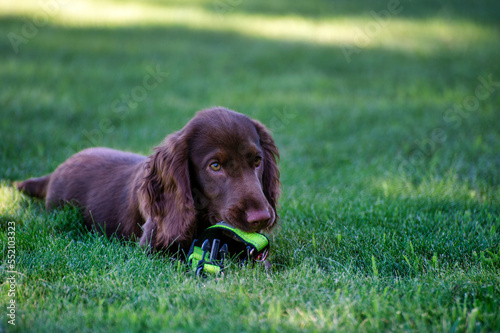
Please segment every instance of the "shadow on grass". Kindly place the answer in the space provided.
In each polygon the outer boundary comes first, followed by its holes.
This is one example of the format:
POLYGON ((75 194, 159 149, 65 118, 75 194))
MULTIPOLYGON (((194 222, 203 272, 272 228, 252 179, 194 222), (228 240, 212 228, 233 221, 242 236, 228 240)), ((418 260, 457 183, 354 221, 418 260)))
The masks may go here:
MULTIPOLYGON (((409 51, 380 48, 361 49, 352 62, 348 63, 341 47, 243 37, 237 33, 204 31, 179 27, 72 28, 50 25, 40 29, 39 33, 25 44, 17 55, 13 53, 7 39, 2 39, 2 79, 8 87, 0 96, 3 107, 2 133, 0 169, 4 179, 18 179, 26 174, 26 168, 15 167, 20 164, 28 164, 30 175, 37 166, 32 157, 38 156, 43 162, 38 174, 49 172, 72 153, 86 147, 104 145, 146 153, 169 133, 182 127, 196 110, 213 105, 223 105, 242 111, 267 123, 274 131, 279 144, 287 151, 290 143, 296 144, 289 154, 310 161, 315 169, 342 164, 346 168, 365 163, 376 157, 389 157, 399 154, 411 154, 413 147, 426 140, 433 130, 445 126, 443 113, 455 102, 474 92, 478 76, 499 72, 493 65, 499 52, 496 47, 484 47, 480 55, 474 50, 456 52, 453 48, 439 47, 432 52, 413 53, 409 51), (133 89, 141 86, 148 69, 157 66, 167 74, 159 87, 134 100, 133 89), (457 67, 446 68, 451 60, 457 67)), ((483 128, 488 128, 496 116, 488 107, 493 101, 488 100, 486 107, 478 110, 478 116, 463 118, 460 128, 447 131, 447 141, 439 147, 445 157, 462 154, 463 143, 479 140, 483 128)), ((18 17, 3 17, 1 31, 15 31, 26 22, 18 17)), ((478 146, 471 147, 472 165, 482 158, 480 152, 490 144, 485 138, 478 146)), ((491 181, 491 172, 482 169, 480 174, 491 181)), ((495 153, 490 150, 486 150, 487 157, 495 153)), ((449 167, 445 159, 442 170, 449 167)), ((424 164, 432 161, 424 157, 424 164)))
POLYGON ((413 277, 442 270, 469 270, 472 266, 484 264, 497 269, 500 268, 499 253, 500 236, 497 231, 499 215, 498 206, 465 200, 430 198, 414 198, 369 196, 365 195, 363 199, 345 198, 342 204, 335 203, 314 208, 300 207, 295 209, 285 208, 282 215, 284 222, 273 242, 272 259, 275 265, 275 270, 279 271, 301 266, 305 262, 309 262, 329 272, 343 272, 348 274, 377 275, 383 277, 413 277), (374 262, 377 268, 375 273, 374 262))

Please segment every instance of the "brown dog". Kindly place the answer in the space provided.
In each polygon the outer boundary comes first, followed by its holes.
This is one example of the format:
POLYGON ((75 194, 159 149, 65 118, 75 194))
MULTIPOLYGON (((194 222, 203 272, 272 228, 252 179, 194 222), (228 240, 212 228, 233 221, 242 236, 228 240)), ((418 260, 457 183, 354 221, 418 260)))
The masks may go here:
POLYGON ((149 244, 157 250, 180 248, 187 249, 194 238, 209 226, 222 221, 249 232, 272 229, 277 219, 276 206, 280 191, 279 171, 276 162, 280 155, 271 135, 262 124, 243 115, 223 108, 214 108, 201 111, 181 130, 166 137, 163 143, 154 149, 154 154, 148 157, 106 148, 90 148, 73 155, 50 174, 43 177, 29 179, 19 183, 17 188, 31 196, 45 199, 47 208, 52 208, 68 202, 75 203, 81 207, 88 227, 94 226, 108 234, 128 238, 135 235, 143 245, 149 244))

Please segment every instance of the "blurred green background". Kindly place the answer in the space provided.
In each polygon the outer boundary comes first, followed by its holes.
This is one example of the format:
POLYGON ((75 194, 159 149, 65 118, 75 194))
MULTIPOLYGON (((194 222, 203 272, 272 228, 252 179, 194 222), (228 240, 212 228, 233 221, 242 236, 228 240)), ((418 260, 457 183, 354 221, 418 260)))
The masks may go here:
POLYGON ((214 1, 53 1, 2 2, 1 76, 2 84, 0 100, 2 106, 1 175, 8 180, 49 172, 71 153, 87 146, 103 145, 147 154, 167 134, 182 127, 197 110, 215 105, 226 106, 261 120, 272 129, 282 150, 285 185, 296 185, 298 181, 314 187, 331 187, 330 177, 365 175, 376 183, 405 181, 410 170, 438 176, 451 173, 480 192, 484 184, 498 186, 498 127, 499 35, 498 4, 494 1, 457 2, 365 1, 315 1, 295 3, 238 0, 214 1), (489 95, 469 111, 447 111, 474 94, 482 76, 496 82, 489 95), (169 74, 153 89, 145 89, 143 83, 150 67, 169 74), (440 131, 438 140, 432 136, 435 129, 440 131), (386 172, 397 173, 387 178, 386 172))
MULTIPOLYGON (((98 280, 110 270, 97 261, 80 271, 70 264, 82 259, 71 251, 71 215, 48 215, 39 204, 18 195, 11 182, 49 173, 70 155, 88 146, 106 146, 147 155, 170 132, 178 130, 200 109, 220 105, 246 114, 268 125, 280 149, 283 193, 280 203, 281 227, 272 235, 274 272, 283 285, 276 289, 265 274, 245 272, 239 281, 243 286, 267 286, 268 290, 249 290, 250 300, 238 299, 245 293, 229 280, 225 286, 236 296, 234 311, 245 311, 259 321, 228 321, 232 330, 280 330, 276 327, 311 330, 488 330, 500 330, 498 275, 500 264, 500 2, 493 0, 457 1, 364 0, 314 1, 213 0, 167 1, 85 0, 0 1, 0 220, 5 233, 7 220, 18 222, 19 268, 25 276, 22 309, 25 327, 43 315, 37 304, 61 303, 74 322, 61 323, 56 311, 48 314, 53 323, 35 327, 49 331, 54 328, 90 328, 93 321, 103 330, 117 324, 105 317, 93 318, 88 307, 112 299, 110 307, 137 330, 164 327, 163 314, 187 311, 193 321, 171 325, 179 330, 224 328, 224 316, 212 317, 216 310, 226 311, 224 304, 198 308, 201 318, 188 311, 179 299, 166 305, 155 296, 169 291, 160 282, 132 283, 139 296, 112 287, 119 279, 125 286, 135 278, 124 269, 120 277, 98 280), (68 285, 81 287, 95 279, 104 289, 84 301, 64 293, 68 285), (53 291, 53 299, 41 296, 45 287, 36 283, 47 280, 53 291), (298 298, 290 299, 296 284, 304 286, 298 298), (47 229, 45 236, 35 237, 40 227, 47 229), (73 276, 71 284, 64 282, 67 276, 73 276), (209 324, 199 326, 203 317, 209 324)), ((219 286, 199 290, 192 279, 184 286, 185 275, 172 270, 170 288, 203 297, 218 295, 219 286)), ((116 255, 113 268, 127 267, 120 250, 108 244, 103 255, 116 255)), ((144 256, 144 275, 155 276, 144 256)))

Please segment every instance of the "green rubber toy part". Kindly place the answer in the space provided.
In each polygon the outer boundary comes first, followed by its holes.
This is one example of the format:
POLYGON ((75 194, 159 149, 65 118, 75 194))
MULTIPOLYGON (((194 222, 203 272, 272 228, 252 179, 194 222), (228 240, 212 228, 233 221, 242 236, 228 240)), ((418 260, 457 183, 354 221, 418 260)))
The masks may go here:
MULTIPOLYGON (((195 271, 196 271, 201 267, 197 267, 199 266, 199 262, 203 260, 203 250, 199 247, 195 246, 193 249, 193 253, 189 256, 188 261, 189 262, 191 262, 191 269, 195 271)), ((213 274, 217 274, 221 272, 221 267, 205 262, 204 263, 202 268, 204 272, 212 273, 213 274)), ((209 255, 208 252, 207 255, 209 255)))
POLYGON ((241 239, 244 243, 251 244, 255 247, 257 251, 261 251, 266 248, 269 244, 269 240, 265 235, 255 232, 252 233, 243 231, 232 226, 224 222, 220 222, 215 225, 208 228, 209 229, 219 228, 228 230, 232 232, 241 239))
MULTIPOLYGON (((220 222, 208 228, 205 230, 214 229, 221 229, 229 231, 245 244, 253 246, 258 252, 265 250, 269 245, 269 240, 264 234, 246 232, 236 228, 224 222, 220 222)), ((204 252, 200 246, 195 246, 193 243, 192 251, 187 259, 191 267, 189 267, 199 275, 203 272, 214 274, 218 274, 222 272, 222 264, 217 266, 217 263, 211 263, 204 256, 204 252)), ((211 254, 207 252, 205 256, 209 256, 211 254)))

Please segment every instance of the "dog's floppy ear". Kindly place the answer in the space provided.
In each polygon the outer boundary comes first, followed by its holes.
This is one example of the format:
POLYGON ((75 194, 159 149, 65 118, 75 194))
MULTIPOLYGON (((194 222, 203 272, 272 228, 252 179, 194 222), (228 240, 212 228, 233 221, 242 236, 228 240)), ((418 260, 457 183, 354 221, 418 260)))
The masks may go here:
POLYGON ((253 120, 254 126, 255 126, 260 138, 260 144, 263 150, 263 166, 264 168, 262 181, 263 183, 263 191, 265 196, 275 212, 277 220, 279 218, 277 213, 276 208, 280 194, 280 175, 277 163, 279 159, 279 152, 273 138, 264 125, 257 121, 253 120))
POLYGON ((191 188, 188 163, 189 153, 187 135, 184 130, 168 135, 161 145, 155 148, 146 165, 145 176, 140 192, 143 196, 145 209, 154 225, 155 229, 151 245, 157 248, 167 248, 175 242, 190 240, 193 236, 195 224, 195 208, 191 188))

